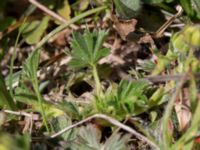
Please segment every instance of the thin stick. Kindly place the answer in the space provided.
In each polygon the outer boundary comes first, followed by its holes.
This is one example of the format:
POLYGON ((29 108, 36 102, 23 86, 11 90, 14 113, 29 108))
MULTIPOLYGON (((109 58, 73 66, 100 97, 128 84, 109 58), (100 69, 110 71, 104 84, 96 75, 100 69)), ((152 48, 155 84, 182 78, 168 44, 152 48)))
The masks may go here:
POLYGON ((72 125, 67 127, 56 133, 50 136, 50 138, 54 138, 73 128, 78 126, 91 120, 95 118, 98 118, 103 119, 116 126, 136 136, 137 138, 146 142, 150 145, 154 147, 155 149, 159 149, 157 145, 141 134, 137 132, 133 129, 128 126, 127 126, 120 122, 115 119, 112 118, 103 114, 96 114, 92 116, 91 116, 72 125))
MULTIPOLYGON (((62 23, 68 23, 68 21, 66 19, 52 11, 52 10, 49 9, 45 6, 35 0, 29 0, 30 3, 34 5, 41 10, 50 16, 54 18, 62 23)), ((70 27, 73 29, 77 30, 79 28, 75 25, 71 24, 70 27)))
POLYGON ((23 111, 2 110, 4 112, 9 114, 18 115, 18 116, 26 116, 26 117, 33 118, 35 120, 38 119, 38 117, 36 117, 36 115, 33 114, 30 114, 26 112, 23 112, 23 111), (34 117, 35 116, 35 117, 34 117))
POLYGON ((168 20, 155 32, 154 37, 155 38, 160 38, 164 32, 171 24, 174 20, 182 14, 183 10, 181 6, 179 5, 176 7, 177 13, 168 20))

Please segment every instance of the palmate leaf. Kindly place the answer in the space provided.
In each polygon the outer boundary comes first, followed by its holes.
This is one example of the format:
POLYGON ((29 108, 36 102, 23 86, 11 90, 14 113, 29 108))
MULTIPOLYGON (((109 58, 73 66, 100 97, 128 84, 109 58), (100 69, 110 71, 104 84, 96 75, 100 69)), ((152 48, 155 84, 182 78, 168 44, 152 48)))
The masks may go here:
POLYGON ((123 119, 126 115, 136 115, 140 114, 149 109, 152 105, 149 105, 149 101, 147 96, 145 95, 145 91, 148 90, 150 84, 148 81, 144 80, 138 80, 129 82, 124 80, 122 80, 117 88, 112 87, 107 90, 104 97, 98 98, 96 98, 95 105, 98 113, 104 113, 112 116, 119 119, 119 120, 123 119))
POLYGON ((87 125, 89 126, 83 127, 81 128, 79 132, 79 134, 82 142, 83 141, 84 141, 84 145, 86 145, 91 148, 94 149, 98 149, 96 150, 100 149, 100 145, 101 133, 98 129, 91 125, 87 125))
POLYGON ((97 150, 101 149, 101 142, 100 144, 101 136, 101 131, 96 128, 93 126, 89 124, 90 125, 88 125, 84 127, 84 126, 78 129, 75 136, 77 137, 75 139, 70 141, 68 140, 66 143, 65 149, 76 150, 80 149, 81 150, 97 150))
POLYGON ((89 125, 81 127, 79 130, 77 130, 76 138, 71 142, 67 141, 65 149, 78 150, 76 149, 85 150, 98 150, 102 149, 107 150, 125 150, 129 149, 127 144, 130 139, 130 135, 122 135, 119 133, 114 132, 111 136, 104 141, 102 143, 102 133, 99 129, 94 126, 90 124, 89 125))
POLYGON ((101 58, 109 54, 109 50, 105 48, 102 48, 102 44, 107 34, 107 32, 105 31, 95 31, 91 32, 88 30, 86 30, 83 35, 82 33, 76 32, 73 34, 73 38, 71 44, 72 51, 71 56, 72 54, 72 59, 69 64, 71 66, 75 68, 89 67, 96 64, 101 58))
POLYGON ((129 113, 136 114, 136 108, 139 107, 142 109, 144 107, 145 110, 145 105, 146 105, 148 101, 147 102, 147 97, 143 94, 145 89, 149 86, 149 82, 145 80, 141 80, 129 82, 124 80, 122 80, 119 85, 119 86, 117 90, 117 95, 115 99, 116 103, 120 106, 120 109, 126 111, 124 112, 129 113))
POLYGON ((142 80, 129 82, 125 80, 122 80, 119 85, 117 93, 117 98, 120 100, 132 99, 133 95, 134 97, 138 97, 144 92, 145 88, 149 85, 149 82, 145 80, 142 80))
POLYGON ((127 145, 130 138, 130 135, 123 135, 123 136, 120 134, 113 134, 106 142, 104 146, 105 148, 105 150, 125 150, 129 149, 127 145))

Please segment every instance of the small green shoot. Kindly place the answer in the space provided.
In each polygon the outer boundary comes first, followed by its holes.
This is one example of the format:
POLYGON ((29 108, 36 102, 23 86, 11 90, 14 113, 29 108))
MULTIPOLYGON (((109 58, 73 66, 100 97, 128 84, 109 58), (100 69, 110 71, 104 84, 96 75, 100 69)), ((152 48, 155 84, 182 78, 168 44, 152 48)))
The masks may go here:
POLYGON ((39 63, 39 52, 40 52, 39 50, 35 50, 26 61, 23 67, 23 71, 27 77, 31 80, 33 88, 37 97, 40 107, 42 114, 43 120, 44 125, 45 123, 46 130, 49 132, 50 131, 48 126, 47 119, 46 115, 45 114, 42 97, 39 90, 39 85, 37 77, 37 71, 39 63))
POLYGON ((162 103, 162 98, 164 95, 164 90, 159 91, 157 90, 153 93, 152 94, 150 98, 146 95, 146 91, 147 93, 149 86, 150 88, 150 84, 148 81, 144 80, 140 80, 128 82, 129 81, 122 80, 117 88, 111 87, 111 89, 108 89, 103 97, 97 98, 99 97, 96 98, 95 103, 96 111, 99 113, 104 113, 112 116, 119 119, 120 120, 125 117, 130 116, 135 116, 140 114, 148 110, 154 106, 159 105, 162 103))
POLYGON ((109 53, 109 49, 105 48, 102 48, 102 45, 104 41, 107 34, 107 32, 99 30, 100 31, 96 31, 90 32, 89 30, 85 30, 84 34, 79 33, 77 32, 73 34, 73 38, 71 43, 72 53, 71 52, 72 59, 70 63, 68 64, 74 68, 80 68, 89 67, 92 71, 96 86, 96 92, 97 96, 100 96, 102 93, 102 91, 99 76, 97 70, 97 64, 99 60, 103 57, 107 56, 109 53))

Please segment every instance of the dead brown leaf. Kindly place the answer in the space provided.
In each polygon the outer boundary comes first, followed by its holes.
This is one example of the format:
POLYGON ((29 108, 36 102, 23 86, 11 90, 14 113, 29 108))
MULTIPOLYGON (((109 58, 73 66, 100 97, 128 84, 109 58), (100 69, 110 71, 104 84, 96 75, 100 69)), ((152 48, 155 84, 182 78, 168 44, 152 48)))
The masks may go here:
POLYGON ((115 16, 117 15, 112 14, 111 17, 114 24, 114 27, 119 34, 123 40, 126 40, 127 35, 130 33, 135 31, 135 27, 137 23, 137 20, 136 19, 126 20, 120 20, 115 16))
POLYGON ((191 118, 191 113, 189 107, 189 96, 188 89, 184 89, 182 93, 177 100, 175 104, 175 109, 177 117, 179 124, 179 130, 182 131, 186 130, 190 122, 191 118))

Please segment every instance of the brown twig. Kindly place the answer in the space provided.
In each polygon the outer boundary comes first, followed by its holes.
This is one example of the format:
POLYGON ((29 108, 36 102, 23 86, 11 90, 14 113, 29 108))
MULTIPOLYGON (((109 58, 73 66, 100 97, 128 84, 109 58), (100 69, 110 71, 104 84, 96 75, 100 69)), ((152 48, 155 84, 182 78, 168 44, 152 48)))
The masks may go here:
POLYGON ((95 118, 98 118, 103 119, 116 126, 136 136, 137 138, 146 142, 150 145, 154 147, 155 149, 159 149, 157 145, 144 136, 128 126, 123 124, 123 123, 120 122, 115 119, 110 117, 103 114, 96 114, 94 115, 89 117, 83 120, 81 120, 81 121, 69 126, 54 134, 50 136, 50 138, 54 138, 58 136, 71 129, 83 124, 84 123, 89 121, 95 118))
POLYGON ((34 113, 29 113, 21 111, 17 111, 7 110, 2 110, 2 112, 9 114, 20 116, 25 116, 25 121, 26 119, 25 123, 26 122, 25 126, 23 130, 23 133, 27 131, 29 127, 29 133, 32 133, 33 124, 33 120, 38 120, 39 119, 39 115, 33 114, 34 113))
MULTIPOLYGON (((67 23, 68 21, 66 19, 59 15, 54 12, 43 5, 35 0, 28 0, 30 3, 34 5, 38 8, 44 12, 48 15, 63 23, 67 23)), ((69 26, 73 29, 77 30, 78 28, 76 25, 72 24, 69 26)))
POLYGON ((19 111, 17 112, 18 111, 7 110, 3 110, 3 112, 10 114, 22 116, 31 117, 31 114, 24 112, 19 111))
POLYGON ((153 38, 160 38, 164 32, 171 24, 174 20, 182 14, 183 10, 181 6, 179 5, 176 7, 177 13, 168 20, 155 32, 153 36, 155 37, 153 38))

